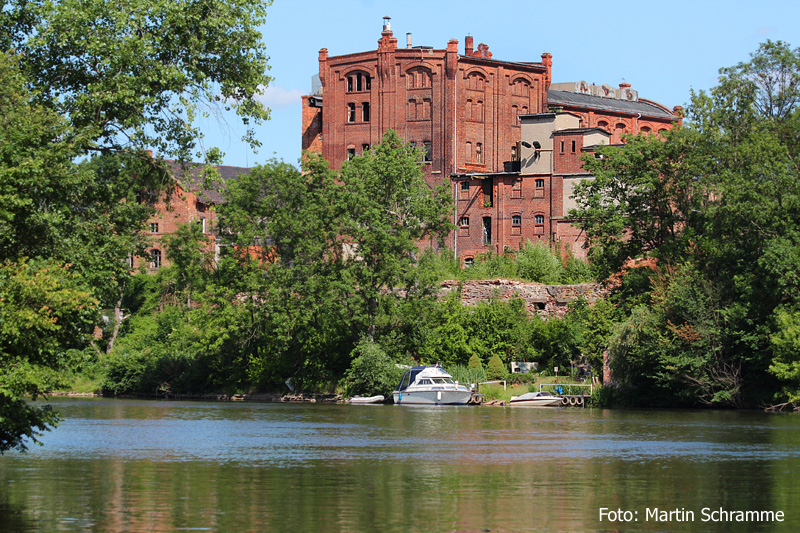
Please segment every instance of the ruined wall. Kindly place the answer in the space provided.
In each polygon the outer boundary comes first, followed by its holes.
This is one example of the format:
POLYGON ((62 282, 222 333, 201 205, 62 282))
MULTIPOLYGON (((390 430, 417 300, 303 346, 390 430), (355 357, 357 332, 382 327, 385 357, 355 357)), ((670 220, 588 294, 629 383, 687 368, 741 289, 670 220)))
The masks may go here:
POLYGON ((475 306, 481 301, 488 301, 493 298, 497 300, 505 300, 520 298, 525 302, 525 307, 531 315, 536 314, 542 317, 563 316, 567 311, 567 307, 569 303, 583 297, 589 302, 593 302, 607 295, 607 290, 597 283, 588 283, 573 285, 550 285, 501 279, 458 282, 454 281, 446 281, 441 284, 439 296, 443 298, 462 287, 462 304, 475 306))

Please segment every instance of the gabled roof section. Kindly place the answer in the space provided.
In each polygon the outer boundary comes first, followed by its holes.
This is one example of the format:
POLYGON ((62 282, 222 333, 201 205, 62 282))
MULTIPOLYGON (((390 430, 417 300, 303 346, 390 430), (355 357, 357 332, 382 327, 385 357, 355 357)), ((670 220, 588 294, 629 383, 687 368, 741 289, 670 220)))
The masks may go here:
POLYGON ((634 114, 640 113, 644 116, 655 118, 678 120, 675 114, 658 105, 645 100, 633 101, 596 96, 560 90, 550 89, 548 93, 548 102, 551 107, 560 105, 574 107, 579 107, 604 111, 634 114))
POLYGON ((250 173, 252 168, 220 165, 213 165, 218 174, 219 180, 207 181, 203 171, 205 165, 193 162, 186 162, 182 164, 174 161, 167 160, 166 163, 171 174, 178 184, 195 194, 198 198, 207 203, 218 204, 224 203, 224 196, 218 191, 230 180, 235 180, 241 175, 250 173))

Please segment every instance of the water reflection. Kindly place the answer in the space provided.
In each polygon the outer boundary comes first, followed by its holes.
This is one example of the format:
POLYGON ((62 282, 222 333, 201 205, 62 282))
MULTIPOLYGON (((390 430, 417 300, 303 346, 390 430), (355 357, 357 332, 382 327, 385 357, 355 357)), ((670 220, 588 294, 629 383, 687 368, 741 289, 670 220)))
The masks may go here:
MULTIPOLYGON (((787 516, 780 529, 798 527, 800 417, 754 413, 663 411, 612 411, 580 409, 426 408, 372 406, 244 404, 61 399, 57 403, 67 420, 26 455, 12 453, 0 457, 0 531, 173 531, 186 528, 219 531, 376 531, 450 531, 619 530, 627 525, 598 521, 599 507, 639 510, 643 521, 646 508, 693 509, 699 521, 701 507, 741 510, 783 510, 787 516)), ((634 529, 730 530, 746 524, 717 523, 669 524, 639 521, 634 529)), ((776 524, 750 524, 748 530, 771 530, 776 524)))

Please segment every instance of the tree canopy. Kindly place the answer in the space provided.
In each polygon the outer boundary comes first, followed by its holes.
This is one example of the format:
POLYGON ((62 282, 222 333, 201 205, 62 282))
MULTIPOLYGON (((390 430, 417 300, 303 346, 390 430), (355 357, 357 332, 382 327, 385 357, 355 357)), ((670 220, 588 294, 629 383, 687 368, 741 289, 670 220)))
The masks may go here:
MULTIPOLYGON (((128 258, 145 251, 144 223, 153 212, 153 202, 139 200, 156 198, 174 183, 162 158, 216 160, 220 154, 215 148, 203 149, 197 118, 229 108, 248 126, 268 118, 268 110, 255 98, 269 81, 264 45, 258 30, 269 2, 232 0, 138 0, 114 3, 91 0, 12 0, 3 2, 0 14, 0 75, 4 88, 0 103, 0 324, 0 453, 11 448, 25 449, 25 441, 58 420, 50 410, 22 402, 22 395, 39 396, 53 389, 58 373, 81 366, 83 350, 101 351, 91 334, 103 308, 118 306, 131 275, 128 258)), ((249 130, 247 140, 257 146, 249 130)))
POLYGON ((800 77, 800 50, 792 50, 784 42, 766 42, 752 55, 751 60, 720 71, 720 84, 709 92, 694 93, 683 126, 659 138, 650 136, 628 137, 624 146, 600 148, 603 158, 587 160, 586 165, 597 178, 580 186, 576 194, 579 207, 573 212, 590 239, 592 259, 602 272, 613 273, 627 267, 626 294, 645 293, 647 297, 619 301, 630 313, 610 343, 620 386, 639 395, 637 400, 669 404, 760 405, 788 397, 776 392, 776 377, 800 387, 785 348, 791 341, 798 300, 800 198, 798 81, 800 77))

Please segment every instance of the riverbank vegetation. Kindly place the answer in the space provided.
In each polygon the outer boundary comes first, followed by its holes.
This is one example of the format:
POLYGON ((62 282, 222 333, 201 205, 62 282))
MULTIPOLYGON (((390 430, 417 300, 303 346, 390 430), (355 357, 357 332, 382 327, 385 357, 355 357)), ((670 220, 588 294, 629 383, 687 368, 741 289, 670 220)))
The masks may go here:
POLYGON ((174 186, 163 159, 218 161, 215 149, 198 154, 201 135, 193 123, 202 106, 216 102, 235 107, 248 125, 269 117, 254 97, 268 81, 265 49, 256 27, 263 21, 265 3, 230 1, 198 13, 195 5, 139 0, 122 6, 102 2, 9 3, 0 15, 0 77, 5 83, 0 108, 0 450, 19 449, 59 419, 54 412, 27 402, 72 381, 84 388, 97 381, 105 393, 285 391, 288 382, 303 391, 386 392, 396 364, 441 363, 502 376, 511 360, 536 361, 543 370, 588 362, 597 374, 608 351, 614 380, 601 393, 607 402, 628 405, 749 407, 800 400, 800 67, 800 53, 783 43, 765 42, 749 61, 721 71, 719 87, 693 95, 684 126, 660 136, 628 137, 624 146, 602 147, 585 165, 596 178, 578 187, 576 218, 590 240, 590 264, 563 255, 560 250, 529 244, 514 254, 488 255, 462 270, 442 244, 452 227, 452 205, 446 186, 431 189, 421 176, 420 153, 393 133, 334 172, 320 156, 306 155, 300 168, 273 160, 226 184, 218 211, 219 254, 210 249, 207 236, 195 225, 188 225, 164 241, 169 264, 154 274, 129 272, 129 256, 147 251, 146 221, 153 214, 153 201, 174 186), (609 282, 610 296, 591 305, 578 300, 564 318, 530 316, 519 301, 490 300, 474 306, 462 306, 458 291, 440 299, 437 288, 443 279, 516 278, 547 283, 573 283, 593 277, 609 282), (107 25, 92 24, 102 9, 107 25))
POLYGON ((784 43, 767 41, 752 55, 751 60, 720 71, 720 84, 708 93, 694 93, 683 127, 665 134, 663 139, 646 136, 628 138, 626 146, 600 148, 601 158, 586 160, 586 166, 597 178, 576 191, 579 207, 573 214, 588 236, 593 267, 619 284, 613 301, 623 317, 608 340, 617 399, 632 405, 697 405, 749 407, 800 399, 800 353, 797 333, 800 302, 800 52, 784 43))
MULTIPOLYGON (((147 243, 144 225, 153 212, 152 205, 135 199, 157 197, 173 185, 163 160, 149 156, 148 150, 156 149, 161 157, 183 160, 197 158, 213 162, 220 156, 215 149, 198 155, 202 137, 196 123, 204 111, 232 107, 249 127, 269 117, 268 112, 254 97, 268 82, 265 48, 257 28, 264 20, 266 2, 233 0, 212 5, 151 0, 111 3, 98 0, 37 2, 7 1, 0 12, 0 76, 4 88, 0 97, 0 450, 23 449, 58 418, 50 409, 26 402, 60 386, 65 376, 97 361, 104 349, 91 336, 96 325, 102 324, 100 309, 116 309, 131 277, 127 260, 132 253, 143 254, 147 243)), ((245 142, 256 143, 251 130, 245 142)))

